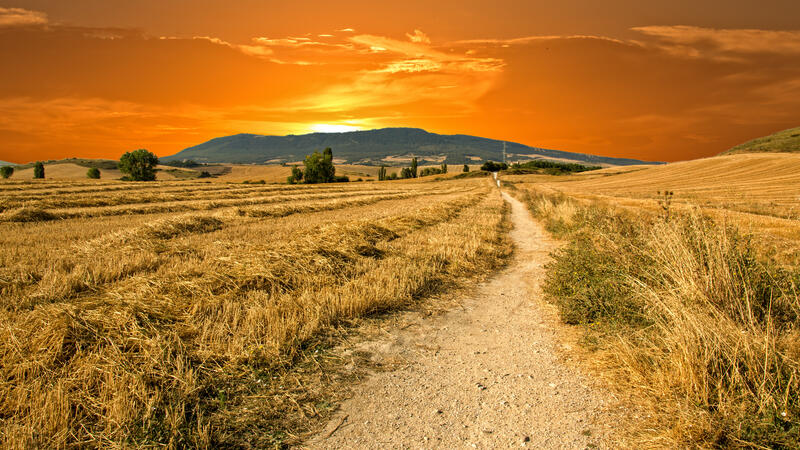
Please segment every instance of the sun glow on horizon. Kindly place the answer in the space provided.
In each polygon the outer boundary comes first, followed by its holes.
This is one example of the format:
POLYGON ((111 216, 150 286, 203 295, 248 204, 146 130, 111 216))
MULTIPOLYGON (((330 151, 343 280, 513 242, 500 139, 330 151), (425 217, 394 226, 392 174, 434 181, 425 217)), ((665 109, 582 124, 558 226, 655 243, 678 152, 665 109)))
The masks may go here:
POLYGON ((313 124, 310 128, 312 132, 323 133, 339 133, 356 131, 360 131, 362 128, 357 126, 337 124, 313 124))

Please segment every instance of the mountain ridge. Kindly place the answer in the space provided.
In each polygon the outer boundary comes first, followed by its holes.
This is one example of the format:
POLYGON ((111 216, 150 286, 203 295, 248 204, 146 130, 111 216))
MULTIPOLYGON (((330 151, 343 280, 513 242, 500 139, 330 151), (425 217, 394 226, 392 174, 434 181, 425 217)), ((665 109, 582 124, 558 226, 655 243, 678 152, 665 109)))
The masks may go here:
POLYGON ((337 133, 312 133, 297 135, 291 134, 284 136, 243 133, 215 138, 201 144, 187 148, 175 154, 160 159, 165 162, 189 159, 206 163, 272 164, 298 161, 315 150, 331 147, 338 161, 351 164, 380 165, 406 165, 412 156, 416 156, 423 163, 473 164, 489 160, 498 161, 502 159, 503 144, 506 143, 510 161, 526 161, 534 159, 551 159, 598 165, 631 165, 660 163, 633 159, 609 157, 534 147, 518 143, 462 134, 443 135, 416 128, 395 128, 378 129, 337 133))

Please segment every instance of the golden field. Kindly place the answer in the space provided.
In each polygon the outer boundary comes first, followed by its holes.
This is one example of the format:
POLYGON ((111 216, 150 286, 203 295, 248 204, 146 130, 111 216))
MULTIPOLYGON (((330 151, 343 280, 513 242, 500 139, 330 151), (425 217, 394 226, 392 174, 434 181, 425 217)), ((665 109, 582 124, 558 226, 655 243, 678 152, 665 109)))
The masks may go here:
POLYGON ((325 414, 324 397, 298 368, 313 360, 312 372, 327 377, 312 351, 328 332, 351 320, 411 305, 415 300, 499 266, 510 251, 505 236, 506 207, 494 185, 484 179, 423 182, 350 183, 307 186, 181 181, 126 183, 107 180, 30 181, 13 178, 0 183, 0 362, 0 437, 4 448, 123 447, 161 445, 172 447, 246 446, 265 447, 288 441, 297 424, 325 414))
POLYGON ((536 185, 536 189, 567 194, 576 199, 607 202, 616 206, 653 211, 659 211, 664 191, 673 191, 672 207, 678 210, 698 208, 721 222, 735 225, 745 232, 756 236, 764 252, 777 255, 790 265, 800 265, 800 255, 797 250, 800 239, 800 154, 759 153, 731 155, 656 166, 619 167, 561 177, 531 176, 508 176, 506 180, 536 185))
POLYGON ((651 448, 796 448, 800 438, 800 217, 800 155, 776 154, 743 154, 651 167, 617 168, 564 177, 508 176, 509 189, 528 204, 533 214, 565 244, 550 263, 543 290, 557 307, 564 322, 583 326, 584 344, 595 351, 596 374, 609 380, 621 396, 641 411, 627 432, 628 446, 651 448))

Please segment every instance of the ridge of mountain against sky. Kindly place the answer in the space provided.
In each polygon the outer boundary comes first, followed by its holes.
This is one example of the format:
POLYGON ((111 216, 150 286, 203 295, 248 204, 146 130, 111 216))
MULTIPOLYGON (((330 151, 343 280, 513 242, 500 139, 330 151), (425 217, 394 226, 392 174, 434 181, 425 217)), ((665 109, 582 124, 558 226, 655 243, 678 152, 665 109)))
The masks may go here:
MULTIPOLYGON (((419 158, 421 164, 437 164, 443 162, 450 164, 478 163, 489 160, 502 161, 503 141, 461 134, 451 135, 442 135, 415 128, 383 128, 373 130, 279 136, 268 135, 242 134, 217 138, 196 146, 185 149, 174 155, 161 158, 164 162, 186 160, 209 163, 270 164, 300 161, 315 150, 331 147, 338 163, 374 165, 405 165, 413 155, 419 158)), ((598 165, 629 165, 657 163, 632 159, 608 157, 534 147, 512 142, 506 142, 508 161, 523 161, 535 159, 552 159, 598 165)))

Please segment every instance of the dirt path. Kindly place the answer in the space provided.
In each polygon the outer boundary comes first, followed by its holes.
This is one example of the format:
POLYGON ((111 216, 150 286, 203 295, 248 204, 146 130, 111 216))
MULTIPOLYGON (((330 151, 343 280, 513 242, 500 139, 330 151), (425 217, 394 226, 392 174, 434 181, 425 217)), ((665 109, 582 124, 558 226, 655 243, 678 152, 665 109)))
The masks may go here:
POLYGON ((516 246, 515 258, 508 268, 480 287, 463 302, 463 307, 437 317, 417 320, 412 326, 390 331, 385 339, 361 344, 361 348, 381 358, 400 359, 408 363, 405 368, 375 374, 356 388, 356 395, 346 402, 324 431, 305 444, 312 448, 494 448, 502 447, 569 448, 606 447, 607 429, 595 421, 610 400, 565 360, 556 330, 560 326, 552 312, 536 299, 544 273, 543 266, 554 245, 520 202, 504 194, 512 206, 513 229, 511 234, 516 246))

